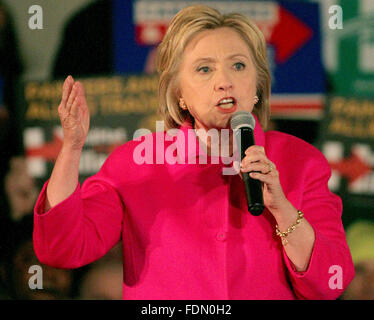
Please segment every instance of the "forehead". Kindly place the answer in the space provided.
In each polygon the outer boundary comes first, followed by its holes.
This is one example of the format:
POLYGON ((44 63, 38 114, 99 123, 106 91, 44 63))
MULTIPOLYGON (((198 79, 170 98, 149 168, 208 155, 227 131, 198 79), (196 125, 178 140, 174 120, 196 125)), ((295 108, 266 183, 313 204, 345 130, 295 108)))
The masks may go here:
POLYGON ((234 53, 247 55, 248 57, 252 56, 248 45, 239 34, 238 32, 231 28, 227 27, 223 27, 217 29, 209 30, 205 30, 195 34, 189 42, 184 51, 185 55, 184 54, 185 58, 194 58, 198 56, 211 56, 217 54, 230 54, 234 53))

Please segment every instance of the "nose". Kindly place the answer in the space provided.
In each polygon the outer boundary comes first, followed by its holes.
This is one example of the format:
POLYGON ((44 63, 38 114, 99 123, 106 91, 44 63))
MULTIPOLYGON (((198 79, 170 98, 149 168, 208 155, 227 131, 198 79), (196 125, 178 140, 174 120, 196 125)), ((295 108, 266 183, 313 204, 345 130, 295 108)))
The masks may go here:
POLYGON ((216 73, 215 86, 215 90, 218 91, 227 91, 233 88, 232 82, 228 74, 225 70, 222 70, 218 71, 217 69, 216 73))

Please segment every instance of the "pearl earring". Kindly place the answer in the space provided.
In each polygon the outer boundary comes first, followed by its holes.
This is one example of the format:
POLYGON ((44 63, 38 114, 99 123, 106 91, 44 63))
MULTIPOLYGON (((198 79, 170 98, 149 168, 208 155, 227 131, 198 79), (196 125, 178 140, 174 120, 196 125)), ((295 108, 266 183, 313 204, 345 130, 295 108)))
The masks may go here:
POLYGON ((254 104, 257 104, 259 101, 259 99, 257 95, 254 97, 254 104))
POLYGON ((180 99, 179 102, 179 106, 184 110, 188 109, 187 108, 185 104, 183 99, 180 99))

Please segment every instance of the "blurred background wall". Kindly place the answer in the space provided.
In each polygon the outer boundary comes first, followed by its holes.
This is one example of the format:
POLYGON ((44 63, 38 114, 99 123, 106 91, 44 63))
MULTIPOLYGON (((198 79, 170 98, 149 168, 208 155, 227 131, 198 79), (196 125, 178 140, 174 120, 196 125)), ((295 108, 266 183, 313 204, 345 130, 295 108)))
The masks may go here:
POLYGON ((68 19, 81 8, 94 0, 42 0, 38 1, 26 0, 3 0, 11 15, 14 22, 14 27, 16 35, 19 41, 20 49, 20 53, 25 67, 23 75, 24 79, 45 79, 50 77, 53 61, 61 39, 64 26, 68 19), (40 5, 43 10, 43 30, 31 30, 28 26, 28 22, 31 15, 28 12, 29 8, 35 4, 40 5))

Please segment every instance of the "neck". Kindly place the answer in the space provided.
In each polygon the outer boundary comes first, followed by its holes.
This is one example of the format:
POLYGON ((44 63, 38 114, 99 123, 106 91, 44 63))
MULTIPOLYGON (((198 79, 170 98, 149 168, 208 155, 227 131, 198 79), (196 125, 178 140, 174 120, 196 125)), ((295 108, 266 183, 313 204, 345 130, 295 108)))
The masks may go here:
POLYGON ((219 129, 213 128, 208 130, 204 128, 195 129, 195 133, 199 139, 199 141, 202 145, 206 146, 207 154, 209 156, 218 156, 231 157, 233 154, 233 131, 227 128, 225 129, 219 129))

